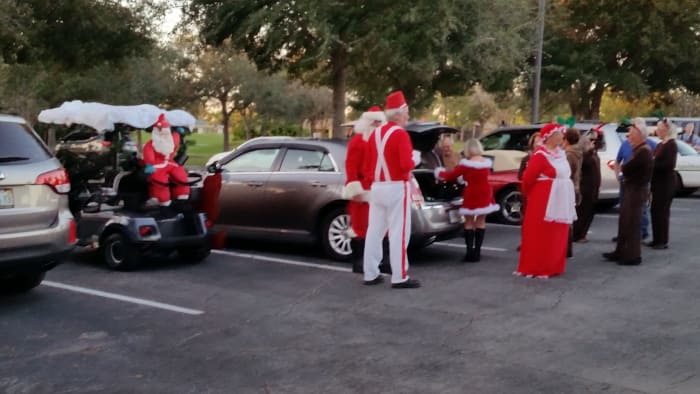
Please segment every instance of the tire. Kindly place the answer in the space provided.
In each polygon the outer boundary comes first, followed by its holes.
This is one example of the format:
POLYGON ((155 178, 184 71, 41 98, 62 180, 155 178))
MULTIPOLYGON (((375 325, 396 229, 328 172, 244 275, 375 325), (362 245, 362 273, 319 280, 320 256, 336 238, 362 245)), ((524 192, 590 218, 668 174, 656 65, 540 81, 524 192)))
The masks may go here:
POLYGON ((41 284, 45 276, 45 271, 14 275, 6 278, 0 279, 0 292, 7 294, 12 294, 23 293, 31 290, 41 284))
POLYGON ((699 189, 696 188, 687 188, 683 186, 682 176, 678 173, 676 173, 676 196, 681 197, 686 197, 691 195, 699 189))
POLYGON ((138 265, 141 257, 139 251, 128 240, 125 236, 119 233, 115 233, 108 236, 102 244, 102 252, 105 263, 110 269, 122 271, 126 271, 132 269, 138 265))
POLYGON ((180 258, 184 261, 188 263, 197 263, 201 262, 207 258, 210 254, 211 248, 207 245, 202 246, 191 248, 184 248, 178 249, 178 253, 180 258))
POLYGON ((523 197, 521 191, 514 187, 508 187, 497 195, 497 203, 500 205, 500 209, 496 213, 497 220, 501 223, 511 225, 522 225, 523 213, 522 207, 523 197))
POLYGON ((350 217, 346 212, 345 208, 335 208, 328 213, 323 219, 321 223, 319 238, 322 247, 326 255, 332 259, 338 261, 349 261, 353 256, 353 252, 351 243, 351 239, 348 235, 350 228, 350 217))

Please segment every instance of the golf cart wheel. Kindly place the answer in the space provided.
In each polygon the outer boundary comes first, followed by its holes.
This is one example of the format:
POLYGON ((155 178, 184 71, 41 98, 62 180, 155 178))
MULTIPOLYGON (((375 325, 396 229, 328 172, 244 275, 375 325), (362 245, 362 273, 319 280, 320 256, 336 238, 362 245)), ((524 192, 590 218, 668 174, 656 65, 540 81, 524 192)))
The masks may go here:
POLYGON ((0 278, 0 293, 11 294, 24 293, 38 286, 43 280, 45 276, 45 271, 40 272, 19 274, 10 276, 8 277, 0 278))
POLYGON ((323 219, 320 231, 320 242, 326 255, 333 259, 339 261, 347 261, 352 258, 353 252, 349 235, 350 225, 350 217, 343 207, 331 210, 323 219))
POLYGON ((140 255, 138 249, 133 246, 121 233, 116 233, 108 236, 102 244, 103 257, 108 267, 115 270, 125 271, 134 268, 140 262, 140 255))
POLYGON ((186 262, 191 263, 198 263, 206 259, 210 254, 210 246, 198 246, 200 247, 188 248, 184 248, 178 249, 178 253, 181 259, 186 262))

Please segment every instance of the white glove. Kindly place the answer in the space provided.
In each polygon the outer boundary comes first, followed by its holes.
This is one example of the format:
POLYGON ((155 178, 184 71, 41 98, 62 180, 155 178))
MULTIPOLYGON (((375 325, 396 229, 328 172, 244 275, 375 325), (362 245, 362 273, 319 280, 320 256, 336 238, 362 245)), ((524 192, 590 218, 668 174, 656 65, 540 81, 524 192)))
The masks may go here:
POLYGON ((417 150, 413 150, 412 157, 414 164, 415 167, 418 167, 421 163, 422 161, 421 152, 417 150))

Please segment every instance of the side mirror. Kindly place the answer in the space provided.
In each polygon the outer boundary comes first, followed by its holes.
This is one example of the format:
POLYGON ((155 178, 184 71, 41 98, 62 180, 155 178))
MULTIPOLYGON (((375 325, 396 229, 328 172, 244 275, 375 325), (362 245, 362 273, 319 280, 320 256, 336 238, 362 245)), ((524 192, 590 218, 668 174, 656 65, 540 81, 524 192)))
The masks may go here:
POLYGON ((207 172, 214 174, 214 173, 218 173, 223 171, 223 169, 219 161, 218 160, 207 166, 207 172))

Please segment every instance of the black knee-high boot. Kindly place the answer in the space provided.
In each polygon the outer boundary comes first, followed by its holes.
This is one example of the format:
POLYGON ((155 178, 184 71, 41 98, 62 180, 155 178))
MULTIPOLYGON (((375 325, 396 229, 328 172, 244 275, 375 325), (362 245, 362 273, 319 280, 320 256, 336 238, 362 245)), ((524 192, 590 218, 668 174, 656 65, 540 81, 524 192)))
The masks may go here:
POLYGON ((466 253, 462 260, 464 262, 471 262, 475 261, 474 258, 474 243, 475 231, 472 229, 464 229, 464 236, 466 248, 466 253))
POLYGON ((485 234, 485 228, 477 228, 475 231, 475 240, 474 261, 478 262, 479 260, 480 262, 480 255, 481 249, 485 234))
POLYGON ((364 248, 365 240, 361 238, 354 238, 351 240, 352 254, 352 262, 353 266, 352 271, 355 273, 363 273, 363 267, 364 259, 363 261, 364 248))

